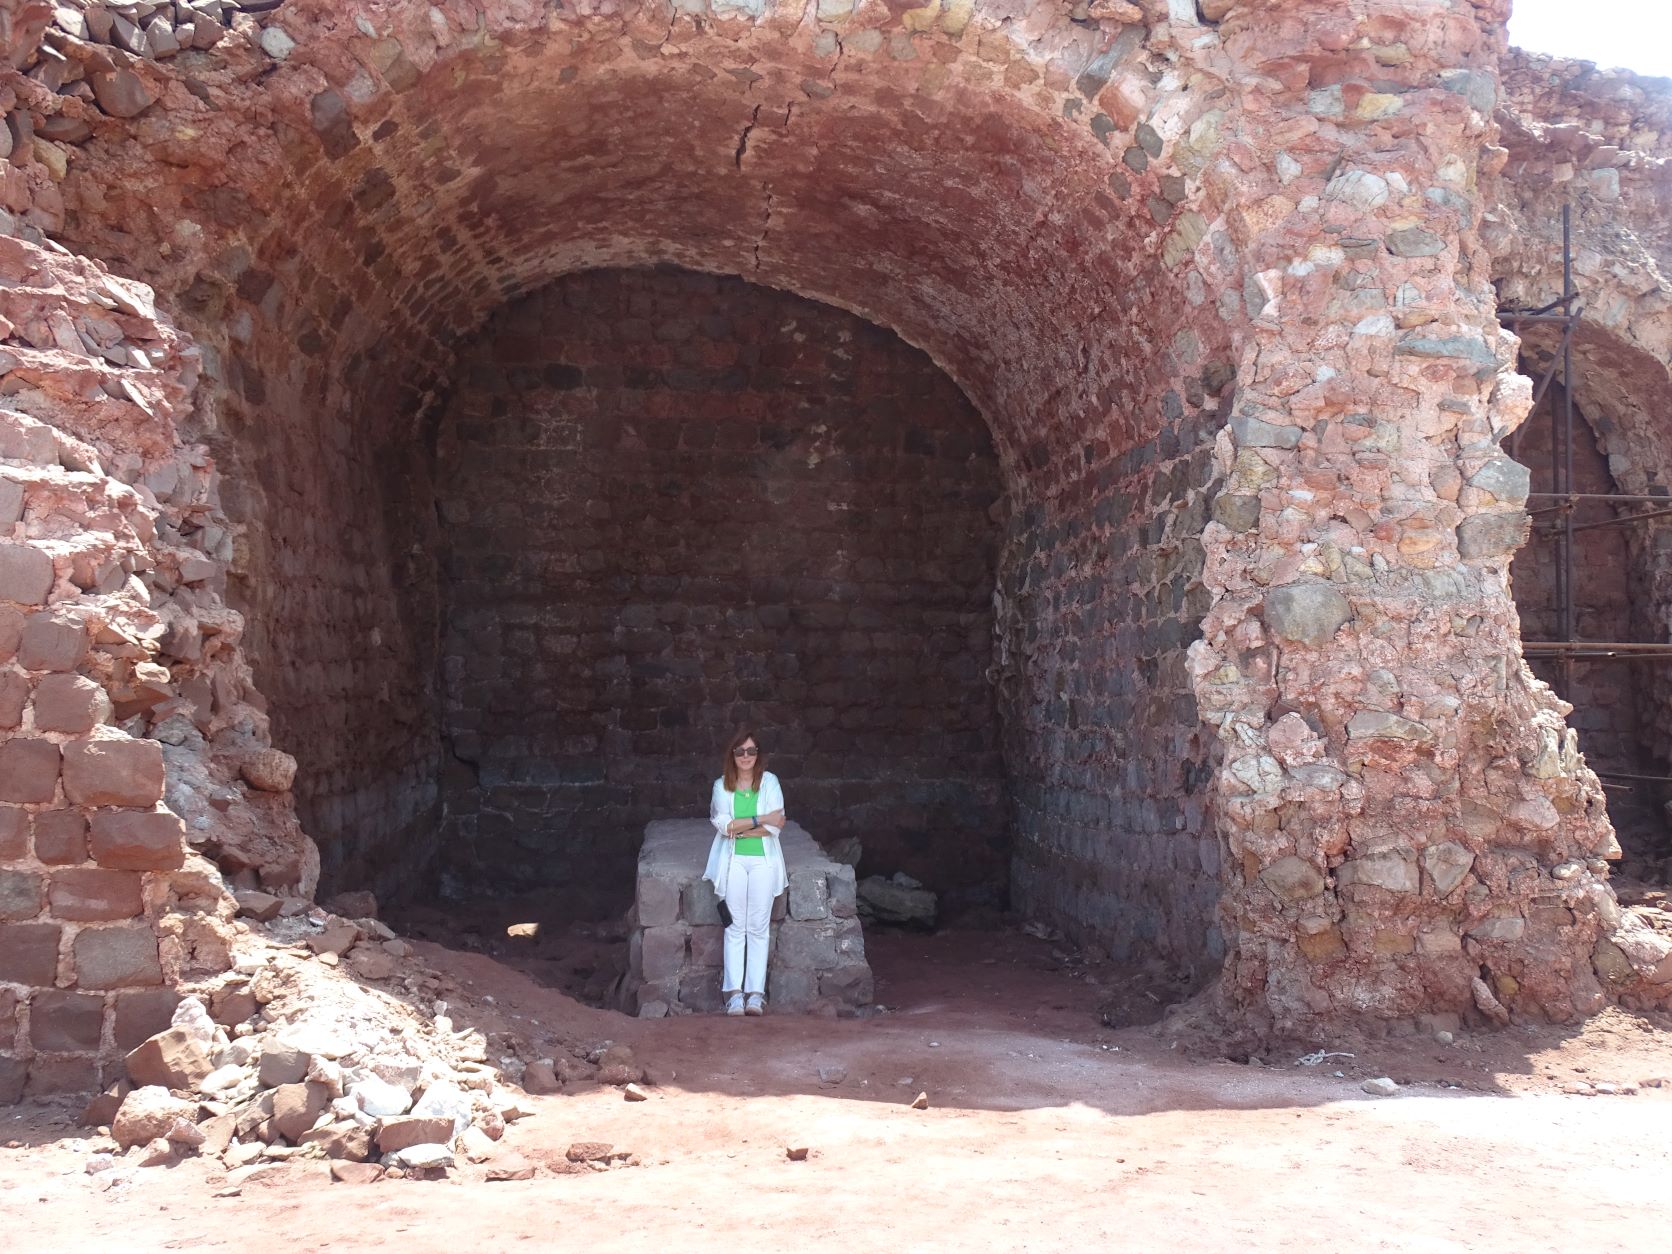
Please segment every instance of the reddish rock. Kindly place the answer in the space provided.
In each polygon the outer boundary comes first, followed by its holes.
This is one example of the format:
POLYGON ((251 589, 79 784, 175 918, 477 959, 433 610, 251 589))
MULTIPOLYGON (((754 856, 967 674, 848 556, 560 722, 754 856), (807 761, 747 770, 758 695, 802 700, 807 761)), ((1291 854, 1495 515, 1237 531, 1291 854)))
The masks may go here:
POLYGON ((100 1048, 105 999, 101 996, 53 990, 35 993, 30 1000, 30 1044, 37 1052, 96 1052, 100 1048))
POLYGON ((251 918, 258 922, 268 922, 278 917, 284 900, 274 895, 252 890, 235 890, 233 895, 237 903, 239 915, 251 918))
POLYGON ((537 1061, 527 1065, 522 1076, 521 1085, 525 1092, 534 1095, 547 1095, 561 1092, 562 1085, 557 1076, 554 1068, 549 1062, 537 1061))
POLYGON ((318 1145, 328 1158, 362 1161, 371 1156, 372 1142, 370 1129, 354 1124, 334 1124, 320 1129, 304 1132, 299 1143, 306 1145, 318 1145))
POLYGON ((375 1182, 383 1176, 383 1168, 376 1163, 334 1160, 330 1164, 331 1179, 335 1182, 354 1184, 369 1184, 375 1182))
POLYGON ((19 922, 33 919, 40 913, 44 898, 42 876, 26 871, 0 869, 0 921, 19 922))
POLYGON ((33 701, 34 721, 37 730, 79 735, 108 720, 111 713, 111 702, 104 689, 92 680, 80 675, 57 674, 44 677, 35 687, 33 701))
POLYGON ((158 985, 162 983, 157 937, 148 927, 90 927, 78 932, 72 944, 76 985, 81 988, 106 989, 158 985))
POLYGON ((216 1023, 229 1028, 249 1020, 259 1011, 259 1005, 253 993, 248 988, 219 990, 214 996, 211 1005, 211 1016, 216 1023))
POLYGON ((73 672, 86 657, 89 645, 85 624, 79 616, 62 610, 38 612, 30 616, 24 625, 17 653, 17 660, 25 669, 34 671, 73 672))
MULTIPOLYGON (((577 39, 542 5, 478 5, 475 37, 439 39, 425 4, 375 6, 379 39, 352 34, 355 5, 301 4, 194 60, 191 83, 131 59, 184 42, 184 7, 135 22, 101 4, 64 10, 126 53, 76 50, 105 119, 71 168, 15 109, 4 206, 26 229, 0 236, 12 356, 35 354, 0 422, 0 457, 30 465, 27 524, 0 498, 0 593, 38 607, 57 573, 99 601, 100 673, 146 680, 133 717, 161 713, 175 682, 216 748, 180 744, 181 772, 260 749, 267 719, 217 584, 233 544, 195 416, 225 412, 227 495, 240 500, 240 606, 263 649, 275 718, 316 767, 295 781, 303 808, 328 824, 343 875, 392 874, 438 807, 451 874, 620 878, 623 819, 685 805, 715 728, 690 725, 693 710, 795 708, 778 746, 804 784, 792 803, 880 838, 867 857, 956 877, 1085 938, 1221 977, 1220 1004, 1246 1026, 1323 1039, 1345 1019, 1468 1010, 1478 921, 1494 918, 1493 981, 1516 1015, 1572 1019, 1602 1004, 1589 959, 1614 908, 1601 864, 1616 853, 1604 796, 1548 691, 1523 681, 1506 551, 1523 535, 1522 483, 1495 446, 1525 418, 1526 394, 1485 293, 1533 307, 1551 298, 1553 203, 1575 199, 1586 293, 1582 404, 1622 487, 1663 491, 1667 453, 1652 415, 1665 392, 1664 91, 1599 72, 1504 56, 1500 0, 1411 5, 1099 1, 1031 10, 1019 37, 992 6, 901 16, 882 5, 842 32, 768 20, 680 26, 677 58, 621 59, 650 8, 623 6, 624 36, 577 39), (871 326, 707 275, 583 276, 494 313, 540 258, 642 259, 655 244, 692 266, 867 311, 925 349, 916 364, 871 326), (1397 892, 1357 874, 1286 900, 1262 873, 1292 857, 1323 870, 1447 840, 1475 854, 1467 890, 1397 892), (558 83, 612 160, 564 164, 575 140, 540 107, 558 83), (450 395, 429 460, 407 440, 414 396, 450 395), (758 540, 768 578, 737 568, 726 535, 758 540), (110 276, 73 250, 116 257, 158 289, 110 276), (490 333, 445 354, 435 344, 476 325, 490 333), (441 722, 451 754, 413 733, 441 722), (1523 180, 1506 213, 1493 182, 1523 180), (204 343, 157 319, 160 302, 204 343)), ((224 865, 309 894, 316 865, 286 793, 254 790, 189 818, 224 865)), ((1665 615, 1650 566, 1638 625, 1665 615)), ((1525 327, 1529 363, 1553 348, 1549 328, 1525 327)), ((221 26, 198 14, 188 42, 211 47, 221 26)))
POLYGON ((138 873, 90 868, 74 868, 54 872, 50 879, 48 894, 52 915, 62 920, 79 922, 120 920, 138 916, 143 910, 141 877, 138 873))
POLYGON ((240 766, 240 772, 245 781, 261 791, 280 793, 289 791, 295 778, 297 764, 294 758, 279 750, 269 748, 247 757, 240 766))
POLYGON ((124 1079, 110 1085, 87 1104, 80 1115, 80 1123, 84 1126, 96 1127, 109 1126, 113 1121, 124 1099, 134 1086, 124 1079))
POLYGON ((41 605, 46 602, 54 580, 53 564, 49 556, 42 550, 29 545, 0 541, 0 599, 27 605, 41 605))
POLYGON ((349 967, 357 977, 369 980, 386 980, 394 977, 399 972, 399 965, 393 956, 380 949, 362 945, 355 948, 350 954, 348 959, 349 967))
MULTIPOLYGON (((29 699, 30 687, 27 677, 14 672, 0 673, 0 730, 10 730, 21 726, 23 711, 29 699)), ((39 730, 51 730, 46 727, 39 730)))
POLYGON ((306 945, 316 954, 331 954, 339 957, 349 951, 355 944, 359 936, 358 928, 351 924, 342 923, 328 925, 321 933, 306 936, 306 945))
POLYGON ((207 1051, 197 1038, 183 1028, 170 1027, 148 1039, 126 1056, 125 1065, 130 1079, 138 1086, 152 1085, 172 1090, 191 1090, 214 1069, 207 1051))
POLYGON ((165 1087, 153 1086, 134 1089, 124 1098, 111 1124, 111 1135, 122 1148, 145 1144, 159 1138, 172 1139, 181 1134, 182 1126, 195 1127, 195 1103, 173 1096, 165 1087))
POLYGON ((496 1157, 487 1167, 485 1173, 485 1180, 489 1182, 512 1182, 532 1179, 536 1173, 535 1165, 523 1156, 514 1152, 507 1152, 496 1157))
POLYGON ((210 1117, 198 1125, 205 1138, 201 1149, 204 1154, 222 1155, 226 1150, 237 1131, 237 1116, 229 1113, 210 1117))
POLYGON ((310 1130, 330 1103, 329 1093, 323 1085, 315 1083, 293 1083, 280 1086, 273 1091, 272 1125, 274 1130, 292 1144, 300 1144, 303 1134, 310 1130))
POLYGON ((30 824, 28 812, 20 808, 12 806, 0 806, 0 861, 16 860, 25 857, 28 847, 28 833, 30 824))
POLYGON ((134 811, 106 810, 95 813, 91 823, 89 844, 91 855, 102 867, 125 870, 172 870, 183 866, 185 854, 183 825, 178 817, 166 811, 134 811))
POLYGON ((7 605, 0 605, 0 663, 10 661, 14 656, 21 637, 24 615, 18 610, 7 605))
POLYGON ((399 1116, 384 1119, 378 1124, 377 1143, 380 1152, 387 1153, 417 1145, 430 1144, 451 1144, 454 1125, 451 1117, 399 1116))
POLYGON ((13 923, 0 925, 0 982, 39 987, 50 987, 56 983, 62 929, 55 923, 13 923))
POLYGON ((327 912, 348 919, 360 920, 365 919, 374 919, 378 917, 378 902, 375 894, 366 890, 356 890, 336 894, 325 901, 322 906, 327 912))
POLYGON ((168 1029, 181 996, 173 989, 155 988, 121 992, 114 997, 113 1034, 117 1049, 132 1050, 149 1038, 168 1029))
POLYGON ((55 797, 60 770, 61 758, 59 746, 46 740, 26 737, 15 737, 0 744, 0 801, 28 804, 50 803, 55 797))
POLYGON ((88 79, 100 108, 113 117, 130 118, 138 116, 155 103, 153 98, 138 75, 126 68, 117 68, 107 72, 93 73, 88 79))
POLYGON ((101 1069, 98 1059, 90 1054, 36 1054, 30 1061, 25 1094, 31 1098, 69 1094, 89 1094, 97 1091, 101 1083, 101 1069))
POLYGON ((64 748, 65 796, 78 805, 150 808, 162 798, 164 783, 164 765, 161 745, 154 741, 125 738, 101 738, 67 743, 64 748))
POLYGON ((88 823, 86 818, 78 812, 70 810, 43 810, 33 815, 33 840, 35 856, 42 862, 51 865, 62 865, 84 862, 88 857, 88 823))
POLYGON ((14 1105, 21 1101, 26 1087, 29 1065, 26 1059, 12 1055, 0 1055, 0 1105, 14 1105))

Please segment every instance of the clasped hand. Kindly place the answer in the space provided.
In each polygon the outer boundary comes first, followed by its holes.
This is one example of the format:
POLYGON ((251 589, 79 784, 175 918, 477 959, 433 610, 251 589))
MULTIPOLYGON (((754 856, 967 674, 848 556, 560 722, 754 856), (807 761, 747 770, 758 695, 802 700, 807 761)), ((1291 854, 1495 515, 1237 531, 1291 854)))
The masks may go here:
POLYGON ((735 818, 728 824, 727 835, 732 838, 757 832, 764 832, 768 826, 781 828, 785 821, 783 810, 750 818, 735 818))

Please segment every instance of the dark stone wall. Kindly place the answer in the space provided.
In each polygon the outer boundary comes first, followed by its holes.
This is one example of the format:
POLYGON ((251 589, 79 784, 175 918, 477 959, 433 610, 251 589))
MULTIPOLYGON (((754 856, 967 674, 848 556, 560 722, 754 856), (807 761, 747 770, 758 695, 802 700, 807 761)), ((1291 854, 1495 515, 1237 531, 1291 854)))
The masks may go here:
POLYGON ((886 331, 832 308, 732 279, 666 269, 578 273, 501 310, 461 358, 456 392, 438 428, 437 472, 443 560, 444 889, 465 892, 548 885, 627 895, 641 829, 649 819, 704 812, 723 741, 736 723, 756 724, 795 817, 820 839, 858 835, 867 851, 861 871, 906 871, 938 889, 1004 888, 1008 859, 1005 789, 990 668, 1000 473, 985 425, 953 383, 922 354, 886 331))
MULTIPOLYGON (((1560 661, 1532 657, 1529 667, 1575 708, 1566 721, 1579 733, 1579 747, 1594 770, 1632 775, 1665 775, 1670 760, 1656 726, 1669 718, 1658 688, 1665 663, 1611 659, 1574 662, 1569 684, 1560 661)), ((1664 640, 1666 627, 1653 625, 1647 563, 1664 564, 1657 551, 1667 545, 1649 523, 1588 528, 1575 532, 1572 563, 1576 637, 1596 641, 1664 640)), ((1658 876, 1656 864, 1672 854, 1672 841, 1663 806, 1672 794, 1663 783, 1615 779, 1608 793, 1608 810, 1624 852, 1623 870, 1628 874, 1658 876)), ((1557 545, 1543 526, 1536 526, 1526 546, 1517 553, 1512 566, 1512 588, 1525 640, 1558 640, 1560 624, 1557 584, 1557 545)), ((1551 492, 1554 483, 1551 455, 1562 389, 1556 383, 1527 420, 1514 447, 1516 458, 1530 469, 1533 492, 1551 492)), ((1573 431, 1573 491, 1598 494, 1620 492, 1588 415, 1576 408, 1573 431)), ((1604 503, 1580 503, 1574 511, 1576 527, 1615 516, 1620 509, 1604 503)), ((1552 524, 1559 514, 1535 517, 1535 523, 1552 524)), ((1655 507, 1634 504, 1631 513, 1655 507)))
POLYGON ((1005 607, 1001 627, 1006 758, 1012 773, 1014 845, 1013 892, 1017 908, 1107 947, 1120 959, 1156 954, 1206 973, 1225 952, 1215 912, 1221 892, 1220 843, 1210 808, 1219 744, 1200 722, 1185 654, 1208 607, 1201 536, 1211 496, 1213 439, 1223 421, 1197 388, 1193 404, 1169 391, 1156 436, 1099 462, 1015 519, 999 582, 1005 607))
MULTIPOLYGON (((197 415, 203 429, 190 432, 212 445, 223 466, 227 513, 244 524, 229 577, 228 601, 244 615, 246 652, 270 714, 274 742, 299 760, 294 792, 297 816, 320 850, 322 893, 369 887, 387 899, 423 888, 433 859, 440 813, 435 538, 431 457, 414 431, 420 398, 405 388, 405 376, 374 355, 358 359, 348 378, 326 378, 318 363, 319 338, 254 335, 247 315, 230 312, 227 287, 205 280, 189 295, 186 325, 194 330, 223 324, 237 347, 211 363, 222 377, 213 413, 197 415)), ((295 273, 237 272, 239 290, 253 295, 298 282, 295 273)))

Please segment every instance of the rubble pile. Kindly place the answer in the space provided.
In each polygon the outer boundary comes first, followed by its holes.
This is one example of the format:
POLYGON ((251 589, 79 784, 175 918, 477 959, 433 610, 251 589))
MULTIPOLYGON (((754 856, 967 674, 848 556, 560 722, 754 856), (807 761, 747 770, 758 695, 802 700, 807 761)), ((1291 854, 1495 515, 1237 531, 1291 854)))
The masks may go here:
MULTIPOLYGON (((500 1145, 508 1125, 533 1113, 526 1092, 559 1092, 566 1083, 595 1081, 623 1087, 630 1100, 645 1075, 626 1046, 609 1044, 541 1059, 528 1040, 455 1024, 443 999, 449 985, 415 957, 411 946, 375 918, 345 919, 298 900, 241 891, 238 904, 248 923, 239 925, 230 971, 180 1000, 168 1024, 125 1055, 124 1074, 90 1103, 82 1117, 115 1144, 96 1146, 87 1169, 98 1172, 169 1163, 188 1153, 216 1157, 234 1186, 270 1164, 299 1159, 331 1159, 333 1179, 363 1181, 384 1175, 434 1179, 467 1164, 489 1164, 488 1179, 526 1178, 534 1169, 500 1145)), ((599 1154, 572 1153, 555 1171, 590 1170, 589 1162, 630 1165, 633 1156, 605 1145, 599 1154)))

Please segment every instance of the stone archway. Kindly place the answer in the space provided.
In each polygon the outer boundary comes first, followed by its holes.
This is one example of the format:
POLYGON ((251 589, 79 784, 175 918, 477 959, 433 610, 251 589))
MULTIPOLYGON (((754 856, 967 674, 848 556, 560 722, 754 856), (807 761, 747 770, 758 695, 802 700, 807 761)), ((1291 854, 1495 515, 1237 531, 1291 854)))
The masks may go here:
MULTIPOLYGON (((1053 7, 941 2, 902 12, 868 4, 557 13, 531 4, 350 6, 293 0, 255 37, 175 66, 134 63, 137 120, 100 126, 59 187, 65 242, 151 285, 197 347, 169 341, 162 376, 178 426, 127 455, 200 567, 169 557, 166 714, 190 684, 208 684, 197 734, 178 728, 175 804, 223 856, 235 844, 216 804, 234 769, 283 791, 290 780, 259 768, 268 732, 240 652, 180 653, 217 613, 226 566, 278 741, 302 759, 294 800, 332 875, 410 884, 434 854, 439 788, 435 472, 423 434, 439 413, 458 347, 507 302, 575 271, 668 262, 799 293, 887 326, 944 368, 989 424, 1011 505, 998 570, 995 664, 1014 807, 1012 877, 1018 906, 1113 947, 1223 963, 1226 1012, 1261 1028, 1459 1012, 1568 1018, 1600 1003, 1588 956, 1611 917, 1601 793, 1565 738, 1555 704, 1522 665, 1505 567, 1525 528, 1520 501, 1483 488, 1527 402, 1486 292, 1474 163, 1489 129, 1501 29, 1471 3, 1390 12, 1368 1, 1305 11, 1266 1, 1212 6, 1222 22, 1153 0, 1078 19, 1053 7), (207 483, 208 463, 187 440, 214 450, 243 547, 236 553, 207 483), (198 467, 196 497, 177 498, 181 465, 198 467)), ((306 841, 292 848, 291 886, 311 889, 306 841)), ((74 429, 120 446, 77 410, 74 429)))
MULTIPOLYGON (((177 206, 203 227, 181 316, 220 361, 213 442, 252 522, 250 559, 235 577, 281 740, 298 746, 300 814, 321 845, 327 883, 375 882, 395 892, 434 859, 440 745, 431 728, 436 701, 433 487, 418 440, 452 385, 449 356, 506 300, 580 268, 668 261, 812 296, 896 330, 946 369, 989 423, 1012 504, 998 567, 1000 620, 996 664, 1019 846, 1017 892, 1028 907, 1103 940, 1208 966, 1223 952, 1214 911, 1219 860, 1207 800, 1217 746, 1188 708, 1185 650, 1209 598, 1199 579, 1214 435, 1233 370, 1224 325, 1239 299, 1215 300, 1191 249, 1218 275, 1183 168, 1201 169, 1186 128, 1162 183, 1162 132, 1131 117, 1118 150, 1095 99, 1131 113, 1156 87, 1123 64, 1140 50, 1128 34, 1070 88, 1092 126, 1064 123, 1050 78, 1106 40, 1103 28, 1055 19, 1031 48, 994 36, 953 75, 941 49, 966 41, 968 15, 952 9, 916 34, 857 16, 823 23, 603 21, 549 29, 507 13, 491 38, 440 37, 418 8, 368 40, 341 15, 292 8, 315 26, 286 64, 286 125, 232 177, 177 206), (363 60, 301 62, 343 37, 363 60), (1123 605, 1103 602, 1103 583, 1120 584, 1123 605)), ((105 203, 134 236, 140 205, 105 203)), ((159 287, 181 283, 152 265, 159 287)))

